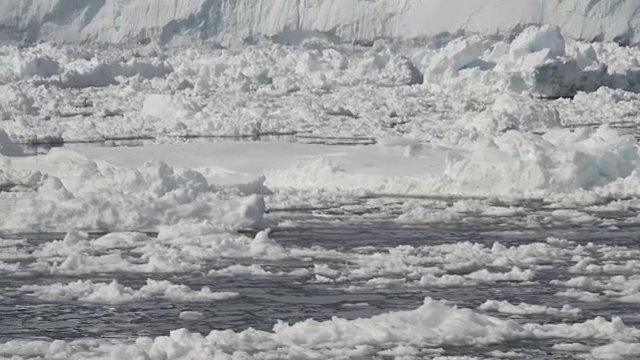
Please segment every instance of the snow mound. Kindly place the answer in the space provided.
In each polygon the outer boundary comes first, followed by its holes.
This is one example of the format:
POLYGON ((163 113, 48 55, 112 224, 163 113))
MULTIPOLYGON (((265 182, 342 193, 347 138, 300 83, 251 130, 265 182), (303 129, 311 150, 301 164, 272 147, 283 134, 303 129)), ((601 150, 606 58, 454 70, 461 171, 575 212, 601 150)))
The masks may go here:
POLYGON ((626 178, 631 178, 640 162, 640 157, 635 139, 629 136, 620 136, 615 130, 601 128, 592 133, 585 129, 570 133, 563 130, 556 132, 559 136, 555 139, 553 131, 544 137, 515 131, 509 131, 494 139, 491 145, 473 152, 470 158, 452 159, 445 174, 453 183, 452 188, 457 188, 463 191, 479 194, 483 192, 492 193, 531 194, 537 190, 553 192, 573 192, 579 190, 592 190, 626 178))
POLYGON ((66 231, 73 228, 103 230, 132 229, 155 229, 161 226, 175 225, 182 222, 197 223, 204 221, 215 221, 222 227, 232 228, 258 226, 263 223, 264 203, 261 197, 253 195, 241 197, 223 197, 212 188, 201 173, 185 168, 174 168, 162 163, 147 163, 138 168, 120 167, 105 163, 97 163, 73 151, 59 149, 47 155, 48 163, 46 170, 40 166, 41 171, 15 169, 10 174, 15 182, 27 188, 35 190, 7 200, 0 212, 3 229, 61 230, 66 231))
POLYGON ((48 45, 38 45, 23 52, 19 48, 12 46, 6 46, 1 48, 0 53, 0 84, 4 84, 27 77, 48 77, 61 73, 60 63, 56 60, 64 56, 61 52, 48 45))
MULTIPOLYGON (((565 1, 561 0, 482 1, 472 0, 391 0, 369 1, 349 0, 310 2, 283 0, 246 0, 186 1, 172 2, 149 0, 94 0, 70 2, 62 0, 42 0, 28 3, 6 1, 0 8, 0 25, 6 37, 25 41, 87 42, 112 43, 126 41, 197 39, 213 39, 223 43, 237 42, 262 36, 271 37, 286 42, 297 42, 309 36, 323 36, 330 39, 363 40, 390 38, 408 39, 464 30, 488 34, 507 33, 528 24, 557 25, 572 38, 588 40, 612 40, 632 44, 640 42, 640 23, 635 15, 640 8, 636 0, 565 1)), ((554 40, 543 36, 536 41, 554 40)))
POLYGON ((425 156, 423 169, 414 173, 367 175, 366 170, 341 168, 328 158, 307 161, 283 170, 273 170, 266 173, 265 185, 275 191, 283 189, 314 190, 324 190, 381 195, 387 194, 412 195, 448 195, 471 196, 539 197, 548 198, 561 195, 580 196, 581 192, 589 191, 594 196, 633 196, 640 193, 640 184, 637 168, 640 164, 639 148, 634 138, 628 135, 621 135, 615 130, 605 127, 594 130, 584 128, 573 132, 567 129, 549 130, 543 136, 511 129, 478 142, 467 152, 450 152, 444 172, 439 174, 430 173, 431 164, 425 156))
POLYGON ((17 86, 5 85, 0 85, 0 92, 1 96, 0 101, 0 121, 11 120, 24 117, 26 115, 32 115, 35 113, 34 100, 22 91, 17 86))
POLYGON ((535 27, 528 27, 510 44, 509 53, 512 60, 516 60, 532 53, 536 53, 542 51, 547 51, 549 56, 561 56, 565 55, 565 41, 558 26, 543 26, 539 28, 535 27))
POLYGON ((484 111, 470 121, 467 127, 478 131, 490 138, 500 133, 510 130, 518 130, 524 132, 543 132, 549 129, 558 128, 562 126, 558 112, 547 104, 535 101, 528 97, 509 94, 502 94, 497 97, 492 107, 484 111))
POLYGON ((198 106, 188 101, 180 101, 181 99, 168 95, 153 94, 146 96, 141 112, 141 114, 159 119, 167 118, 167 117, 175 119, 184 119, 189 116, 192 116, 201 110, 198 106))
POLYGON ((479 60, 486 50, 488 45, 486 39, 480 36, 474 36, 467 38, 455 39, 449 43, 441 50, 434 52, 433 56, 428 58, 428 61, 423 60, 423 64, 425 68, 424 72, 432 78, 438 75, 457 75, 459 71, 464 69, 478 67, 485 69, 491 67, 491 64, 479 60))

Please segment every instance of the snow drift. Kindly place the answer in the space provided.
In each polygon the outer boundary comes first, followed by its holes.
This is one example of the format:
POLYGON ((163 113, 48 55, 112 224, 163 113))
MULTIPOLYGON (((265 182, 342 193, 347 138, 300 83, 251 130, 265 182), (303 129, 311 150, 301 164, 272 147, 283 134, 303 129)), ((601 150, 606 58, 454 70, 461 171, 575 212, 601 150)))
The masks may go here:
POLYGON ((640 43, 640 3, 634 0, 500 0, 496 1, 478 0, 330 0, 316 1, 290 0, 195 0, 173 1, 139 0, 87 0, 75 1, 53 0, 24 1, 4 1, 0 6, 0 38, 31 41, 82 42, 114 43, 123 41, 154 40, 169 41, 180 35, 203 39, 213 39, 222 43, 231 43, 262 36, 273 37, 284 42, 295 42, 311 35, 321 35, 348 40, 373 40, 379 38, 396 38, 407 39, 463 30, 488 34, 505 33, 523 28, 531 24, 559 25, 570 38, 589 40, 610 40, 628 44, 640 43))

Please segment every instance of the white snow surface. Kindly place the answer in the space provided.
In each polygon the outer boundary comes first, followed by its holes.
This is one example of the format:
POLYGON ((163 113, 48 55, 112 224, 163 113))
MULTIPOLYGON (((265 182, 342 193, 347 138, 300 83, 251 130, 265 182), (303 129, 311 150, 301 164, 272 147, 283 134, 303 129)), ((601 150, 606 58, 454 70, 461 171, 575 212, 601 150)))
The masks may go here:
POLYGON ((531 24, 561 26, 562 31, 572 38, 588 40, 617 40, 630 43, 640 43, 640 5, 634 0, 521 0, 517 1, 461 0, 336 0, 314 1, 279 0, 195 0, 175 1, 135 0, 86 0, 82 1, 41 0, 37 1, 5 1, 0 7, 0 32, 5 38, 36 41, 112 43, 147 39, 169 41, 175 38, 212 39, 225 44, 241 42, 247 38, 272 37, 287 42, 295 42, 313 35, 340 38, 347 41, 386 38, 408 39, 464 30, 486 34, 507 33, 531 24))

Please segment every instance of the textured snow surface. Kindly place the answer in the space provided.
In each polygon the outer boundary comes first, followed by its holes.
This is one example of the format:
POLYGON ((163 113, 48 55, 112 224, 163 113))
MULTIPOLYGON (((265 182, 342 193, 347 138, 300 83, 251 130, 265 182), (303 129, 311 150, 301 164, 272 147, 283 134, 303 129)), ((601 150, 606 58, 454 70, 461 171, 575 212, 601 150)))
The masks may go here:
MULTIPOLYGON (((191 46, 185 50, 150 45, 128 50, 85 48, 44 44, 24 48, 0 46, 0 125, 12 139, 21 141, 82 140, 119 139, 137 137, 167 140, 182 136, 262 136, 270 134, 293 134, 299 137, 328 136, 373 139, 400 137, 416 141, 429 141, 458 146, 510 130, 538 132, 571 124, 637 122, 638 93, 638 50, 609 43, 569 42, 557 27, 528 27, 512 39, 502 40, 481 35, 461 36, 432 41, 424 46, 403 46, 382 42, 371 48, 312 41, 303 46, 286 46, 270 43, 246 47, 241 50, 218 50, 205 46, 191 46)), ((8 149, 6 136, 0 136, 0 153, 16 153, 18 149, 8 149)))
POLYGON ((81 1, 42 0, 38 1, 5 1, 0 7, 0 32, 6 38, 31 41, 48 40, 60 42, 113 42, 151 40, 169 41, 177 37, 187 37, 193 39, 213 39, 223 43, 237 43, 249 38, 264 36, 287 42, 297 42, 311 34, 347 40, 374 40, 380 38, 409 39, 462 30, 487 34, 505 33, 532 24, 560 25, 564 33, 573 38, 588 40, 615 40, 627 43, 640 42, 640 5, 634 0, 501 0, 497 1, 481 0, 336 0, 311 1, 289 0, 195 0, 173 1, 137 0, 85 0, 81 1))
POLYGON ((3 205, 0 209, 0 228, 9 231, 65 231, 71 228, 99 230, 130 229, 155 229, 161 226, 174 225, 182 223, 208 223, 228 229, 263 225, 264 200, 253 193, 246 196, 221 196, 201 173, 184 168, 174 168, 160 162, 147 162, 138 167, 120 167, 105 163, 99 164, 75 152, 60 149, 46 155, 47 166, 37 158, 16 159, 2 158, 1 172, 9 189, 17 190, 14 194, 2 194, 3 205))
MULTIPOLYGON (((158 145, 128 148, 78 147, 74 150, 54 149, 48 154, 35 157, 4 157, 1 168, 5 183, 14 191, 0 194, 4 206, 0 207, 0 229, 18 231, 38 229, 44 231, 64 231, 70 228, 107 231, 144 229, 152 230, 175 225, 202 224, 227 229, 266 226, 263 216, 267 203, 271 208, 283 208, 335 201, 350 202, 365 197, 394 196, 452 196, 515 199, 541 198, 561 206, 599 204, 613 198, 631 198, 640 193, 640 179, 637 169, 640 164, 639 148, 634 138, 605 127, 594 130, 584 129, 572 132, 566 128, 539 135, 510 130, 488 142, 466 149, 447 149, 413 143, 397 145, 392 143, 364 146, 330 146, 269 142, 229 142, 158 145)), ((440 215, 440 219, 468 211, 478 211, 496 215, 517 214, 521 209, 493 209, 485 203, 463 203, 440 215)), ((397 218, 402 223, 432 220, 433 210, 407 206, 397 218)), ((556 217, 579 220, 579 213, 557 211, 556 217)))
MULTIPOLYGON (((320 136, 373 138, 400 137, 416 141, 429 141, 458 146, 510 130, 537 132, 578 123, 637 122, 638 93, 638 50, 609 43, 592 44, 567 41, 557 27, 528 27, 512 40, 475 35, 435 40, 425 46, 405 47, 383 42, 371 48, 329 44, 321 41, 293 47, 267 43, 237 50, 216 50, 206 46, 192 46, 188 49, 166 49, 153 45, 128 50, 62 47, 46 44, 23 48, 8 46, 0 48, 0 125, 13 140, 27 141, 120 139, 134 137, 170 139, 182 136, 263 136, 269 134, 294 134, 300 137, 320 136)), ((1 145, 4 153, 16 153, 7 145, 1 145)), ((0 136, 0 144, 6 144, 6 136, 0 136)))

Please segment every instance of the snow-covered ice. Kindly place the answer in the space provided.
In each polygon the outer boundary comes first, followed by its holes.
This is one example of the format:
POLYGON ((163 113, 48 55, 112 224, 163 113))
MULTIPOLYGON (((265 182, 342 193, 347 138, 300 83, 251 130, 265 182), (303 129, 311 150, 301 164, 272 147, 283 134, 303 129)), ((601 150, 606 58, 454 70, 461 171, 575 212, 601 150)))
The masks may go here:
POLYGON ((53 152, 45 156, 46 160, 38 158, 4 158, 6 166, 2 172, 8 176, 7 183, 23 189, 15 193, 3 194, 3 205, 0 210, 0 216, 3 220, 0 228, 11 231, 37 230, 42 231, 57 231, 71 229, 100 230, 155 229, 162 225, 171 225, 183 222, 210 222, 224 228, 235 228, 258 225, 263 222, 264 201, 257 195, 253 194, 243 197, 221 197, 201 173, 185 168, 174 168, 160 162, 146 162, 138 167, 120 167, 105 163, 99 164, 75 152, 63 150, 53 152))
POLYGON ((50 40, 61 42, 107 42, 184 39, 179 41, 212 39, 225 43, 237 43, 252 37, 271 37, 280 41, 293 43, 311 35, 320 35, 347 40, 373 40, 381 38, 399 38, 406 39, 459 31, 479 32, 489 34, 506 33, 531 24, 544 24, 561 25, 563 31, 572 37, 587 40, 615 40, 626 43, 639 43, 640 25, 637 20, 638 4, 632 0, 611 1, 561 0, 482 1, 468 0, 388 0, 368 1, 348 0, 315 2, 246 0, 160 2, 149 0, 94 0, 70 3, 59 0, 45 0, 37 3, 6 3, 1 8, 0 23, 7 29, 3 32, 6 38, 29 41, 50 40))
POLYGON ((207 302, 238 297, 237 293, 213 292, 208 288, 204 288, 199 291, 194 291, 187 287, 173 284, 167 281, 156 281, 148 279, 146 285, 137 290, 122 286, 116 281, 109 283, 94 283, 90 280, 85 281, 81 280, 67 284, 55 284, 48 286, 35 285, 20 287, 20 291, 28 292, 32 296, 48 300, 64 301, 73 300, 93 302, 117 303, 146 300, 158 297, 177 302, 184 301, 203 301, 207 302))
MULTIPOLYGON (((157 145, 129 148, 78 147, 71 150, 52 150, 49 154, 31 158, 4 158, 6 183, 32 190, 2 195, 9 206, 0 209, 5 220, 1 228, 15 230, 33 228, 50 231, 77 228, 88 230, 135 229, 155 229, 159 226, 190 222, 212 221, 228 227, 264 226, 264 196, 271 207, 278 208, 302 201, 315 191, 320 199, 326 194, 339 194, 343 202, 364 196, 458 196, 519 198, 542 198, 561 203, 597 204, 606 199, 632 197, 640 192, 640 181, 636 169, 640 161, 638 146, 632 137, 604 127, 596 130, 558 130, 539 135, 511 130, 494 138, 490 144, 468 148, 445 148, 417 142, 382 143, 374 146, 331 146, 270 142, 225 142, 157 145), (102 203, 98 209, 91 204, 102 203)), ((420 208, 408 208, 402 219, 413 222, 429 218, 429 213, 420 214, 420 208)), ((579 219, 575 214, 558 210, 552 215, 558 218, 579 219)), ((462 207, 453 212, 470 211, 462 207)), ((493 210, 483 205, 488 214, 493 210)))
POLYGON ((24 48, 5 45, 0 51, 0 113, 3 119, 2 126, 12 139, 20 141, 52 141, 113 140, 141 137, 166 141, 186 136, 264 136, 270 134, 294 134, 299 141, 310 141, 319 136, 375 139, 402 138, 451 146, 467 146, 509 130, 538 132, 571 124, 635 122, 637 102, 637 51, 611 43, 588 43, 565 40, 557 27, 529 27, 510 42, 483 35, 461 35, 420 46, 381 42, 370 48, 317 41, 295 47, 269 43, 249 45, 241 49, 215 49, 201 44, 187 48, 163 47, 152 45, 118 51, 92 47, 55 46, 44 44, 24 48))
POLYGON ((639 5, 632 1, 473 1, 469 0, 333 1, 181 1, 117 0, 72 2, 45 0, 0 3, 0 60, 0 237, 0 319, 0 358, 131 359, 540 358, 543 347, 557 356, 606 359, 638 357, 640 340, 640 265, 636 237, 640 210, 639 75, 640 41, 639 5))

